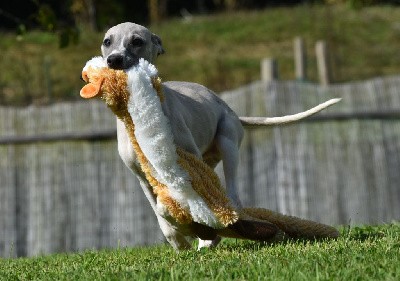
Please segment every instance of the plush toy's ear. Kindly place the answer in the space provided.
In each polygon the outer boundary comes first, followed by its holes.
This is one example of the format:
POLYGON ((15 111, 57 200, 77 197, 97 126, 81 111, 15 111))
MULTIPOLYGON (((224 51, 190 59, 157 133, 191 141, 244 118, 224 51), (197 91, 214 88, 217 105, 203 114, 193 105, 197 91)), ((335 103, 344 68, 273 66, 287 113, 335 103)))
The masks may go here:
MULTIPOLYGON (((100 79, 97 83, 89 83, 82 88, 80 92, 80 96, 87 99, 92 98, 98 95, 100 92, 101 87, 103 83, 104 79, 100 79)), ((83 73, 82 76, 83 77, 85 77, 83 73)), ((82 78, 86 81, 88 81, 84 78, 82 78)))

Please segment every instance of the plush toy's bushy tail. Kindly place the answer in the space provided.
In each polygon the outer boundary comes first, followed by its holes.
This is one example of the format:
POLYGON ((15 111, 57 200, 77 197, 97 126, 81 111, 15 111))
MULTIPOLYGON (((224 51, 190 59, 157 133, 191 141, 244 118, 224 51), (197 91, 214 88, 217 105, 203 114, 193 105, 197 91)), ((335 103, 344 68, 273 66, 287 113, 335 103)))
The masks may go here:
POLYGON ((284 232, 285 236, 292 238, 318 239, 325 238, 337 238, 339 234, 338 230, 333 227, 323 224, 308 220, 302 219, 297 217, 284 215, 267 209, 259 208, 246 208, 242 211, 247 215, 263 221, 266 221, 275 225, 282 231, 284 232))

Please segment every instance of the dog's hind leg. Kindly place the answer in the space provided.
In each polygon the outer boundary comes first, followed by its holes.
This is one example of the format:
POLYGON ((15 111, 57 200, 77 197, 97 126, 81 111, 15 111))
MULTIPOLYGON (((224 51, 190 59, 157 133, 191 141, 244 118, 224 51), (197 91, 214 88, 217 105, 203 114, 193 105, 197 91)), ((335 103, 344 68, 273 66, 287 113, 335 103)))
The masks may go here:
POLYGON ((218 126, 217 136, 216 137, 217 147, 220 153, 223 164, 223 168, 227 191, 228 196, 233 204, 238 208, 242 208, 242 205, 238 195, 237 188, 237 170, 239 154, 239 149, 243 136, 243 129, 239 121, 234 118, 230 118, 228 116, 221 120, 218 126))

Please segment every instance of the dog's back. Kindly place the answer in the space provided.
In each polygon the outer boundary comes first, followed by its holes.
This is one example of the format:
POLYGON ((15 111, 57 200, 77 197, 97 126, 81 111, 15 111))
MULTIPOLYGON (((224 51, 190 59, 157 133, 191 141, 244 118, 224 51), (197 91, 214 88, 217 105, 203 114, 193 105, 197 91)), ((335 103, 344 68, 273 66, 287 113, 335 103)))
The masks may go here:
POLYGON ((197 148, 196 155, 203 155, 206 151, 210 149, 214 142, 215 137, 218 132, 220 123, 228 121, 234 125, 237 131, 242 132, 243 130, 241 123, 238 117, 228 106, 228 105, 209 89, 199 84, 187 82, 170 81, 163 83, 165 99, 163 103, 163 108, 164 112, 170 121, 176 144, 190 152, 197 148), (196 148, 191 147, 194 143, 196 148))

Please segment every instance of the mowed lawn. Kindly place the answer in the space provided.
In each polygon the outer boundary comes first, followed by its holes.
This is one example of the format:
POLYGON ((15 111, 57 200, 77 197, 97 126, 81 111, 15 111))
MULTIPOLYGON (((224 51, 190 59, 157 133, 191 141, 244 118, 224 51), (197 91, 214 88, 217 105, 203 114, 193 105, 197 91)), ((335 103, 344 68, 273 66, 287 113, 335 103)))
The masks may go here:
POLYGON ((341 236, 338 240, 313 242, 293 241, 267 245, 248 241, 226 240, 216 249, 206 249, 199 251, 194 250, 177 253, 167 245, 138 248, 128 248, 113 250, 90 251, 79 253, 60 254, 40 257, 12 259, 0 259, 0 280, 400 280, 400 223, 393 223, 388 225, 341 228, 341 236))

